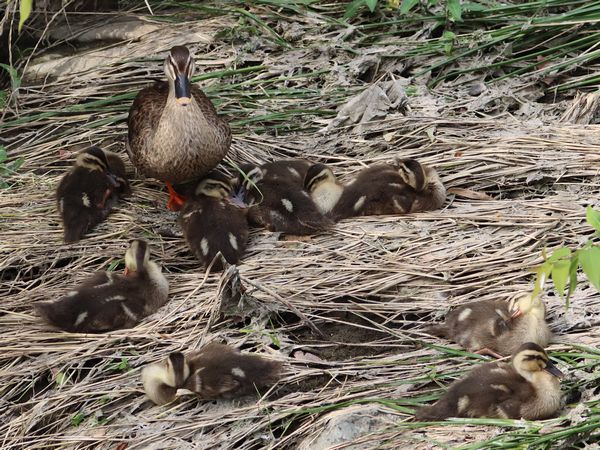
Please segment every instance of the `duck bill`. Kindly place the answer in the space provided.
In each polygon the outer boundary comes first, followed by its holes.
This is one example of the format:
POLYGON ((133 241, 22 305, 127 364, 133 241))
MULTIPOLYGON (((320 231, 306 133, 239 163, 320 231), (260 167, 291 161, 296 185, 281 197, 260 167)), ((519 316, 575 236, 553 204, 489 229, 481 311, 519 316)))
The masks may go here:
POLYGON ((190 87, 190 83, 189 78, 185 75, 177 75, 175 81, 175 95, 177 103, 181 105, 188 105, 191 101, 190 87))
POLYGON ((564 377, 564 373, 559 370, 551 361, 547 361, 546 366, 544 370, 557 377, 560 378, 564 377))

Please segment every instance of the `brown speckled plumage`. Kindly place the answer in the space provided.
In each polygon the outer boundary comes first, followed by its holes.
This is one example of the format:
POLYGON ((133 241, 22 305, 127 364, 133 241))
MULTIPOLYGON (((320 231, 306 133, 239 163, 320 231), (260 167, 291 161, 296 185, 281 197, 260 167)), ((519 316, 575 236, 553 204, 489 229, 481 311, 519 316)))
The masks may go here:
MULTIPOLYGON (((231 142, 231 132, 228 124, 218 116, 213 105, 206 95, 196 86, 190 85, 191 102, 184 106, 176 102, 172 81, 163 81, 141 90, 135 99, 129 112, 128 125, 128 153, 134 165, 144 175, 176 184, 185 182, 203 176, 219 164, 228 152, 231 142)), ((171 50, 171 55, 178 64, 179 70, 183 70, 181 60, 185 55, 179 46, 171 50)))
POLYGON ((168 284, 159 266, 150 260, 146 241, 133 241, 125 256, 127 268, 131 271, 127 276, 110 272, 98 272, 58 300, 37 302, 34 306, 40 316, 49 323, 61 329, 72 332, 95 333, 133 327, 143 318, 153 313, 168 300, 168 284))
POLYGON ((347 184, 331 214, 337 220, 354 216, 403 214, 437 209, 442 205, 445 198, 445 190, 434 169, 422 165, 413 159, 398 161, 392 164, 378 164, 362 170, 353 181, 347 184))
POLYGON ((449 417, 524 418, 530 420, 546 419, 555 415, 561 405, 560 383, 557 377, 563 374, 550 362, 546 353, 541 347, 533 343, 525 343, 514 353, 511 362, 495 362, 487 363, 475 368, 465 377, 452 384, 442 398, 432 405, 420 408, 415 415, 416 420, 441 420, 449 417))
POLYGON ((78 241, 95 226, 106 218, 120 197, 129 193, 130 189, 126 177, 125 166, 119 156, 111 152, 96 147, 92 147, 80 153, 75 164, 60 181, 56 191, 57 207, 63 223, 64 231, 64 241, 68 243, 78 241))
POLYGON ((213 261, 212 270, 220 270, 224 267, 220 258, 214 259, 219 251, 229 264, 237 264, 244 253, 246 246, 249 232, 245 208, 234 205, 231 198, 232 189, 230 181, 224 174, 213 170, 198 186, 196 191, 189 197, 180 213, 179 220, 183 230, 184 236, 191 250, 204 265, 208 267, 213 261), (211 188, 209 183, 214 182, 219 183, 220 189, 211 188))
POLYGON ((279 379, 281 371, 281 363, 263 358, 257 355, 243 354, 225 344, 211 343, 199 350, 185 355, 179 352, 173 353, 163 363, 147 366, 142 372, 142 379, 146 393, 155 403, 162 404, 175 400, 177 388, 185 388, 197 394, 200 398, 208 400, 223 398, 232 398, 255 393, 261 388, 274 384, 279 379))

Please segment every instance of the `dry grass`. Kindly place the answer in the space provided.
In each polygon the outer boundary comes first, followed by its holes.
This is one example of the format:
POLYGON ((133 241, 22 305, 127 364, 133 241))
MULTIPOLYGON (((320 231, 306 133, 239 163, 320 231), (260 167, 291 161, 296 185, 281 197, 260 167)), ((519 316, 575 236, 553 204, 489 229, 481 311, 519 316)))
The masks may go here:
MULTIPOLYGON (((237 125, 230 159, 236 163, 298 155, 330 163, 339 174, 349 176, 365 164, 409 155, 436 167, 451 193, 442 211, 401 217, 368 217, 340 222, 333 231, 301 241, 258 230, 252 234, 247 256, 239 267, 240 277, 259 307, 243 326, 220 317, 219 276, 205 274, 186 248, 172 213, 164 211, 166 195, 156 181, 134 178, 133 193, 91 236, 77 244, 63 245, 52 193, 66 166, 58 152, 100 143, 123 155, 126 111, 134 94, 149 76, 161 76, 159 60, 145 61, 147 42, 129 42, 127 58, 40 84, 31 80, 19 95, 18 108, 7 111, 2 129, 11 156, 23 156, 26 162, 13 187, 0 195, 1 350, 0 371, 2 449, 113 448, 124 442, 131 448, 293 448, 317 438, 330 412, 346 405, 377 402, 390 419, 369 436, 357 437, 352 444, 385 448, 452 446, 497 438, 500 428, 471 421, 465 424, 438 424, 429 428, 410 422, 412 408, 439 395, 439 388, 482 359, 421 333, 424 324, 441 317, 449 307, 481 299, 507 298, 533 286, 529 269, 541 262, 541 248, 580 244, 592 235, 585 221, 585 205, 600 206, 600 148, 597 127, 517 120, 507 114, 484 120, 453 102, 434 115, 424 115, 427 98, 415 96, 408 115, 394 113, 368 124, 367 134, 341 127, 326 135, 309 132, 258 134, 252 126, 237 125), (140 237, 150 241, 154 258, 164 267, 171 285, 170 303, 134 329, 99 335, 68 334, 51 330, 32 313, 31 302, 60 296, 95 270, 120 267, 128 240, 140 237), (216 338, 287 363, 285 377, 264 398, 206 403, 186 395, 167 407, 153 406, 144 395, 139 380, 139 369, 173 351, 193 349, 216 338), (310 348, 322 361, 305 361, 289 356, 297 348, 310 348), (311 332, 293 311, 300 311, 323 335, 311 332), (488 200, 472 200, 476 193, 489 195, 488 200)), ((566 369, 565 393, 581 392, 588 408, 587 422, 577 415, 539 423, 554 432, 562 426, 598 423, 597 377, 600 312, 600 296, 583 281, 575 294, 569 311, 558 297, 546 296, 551 325, 562 341, 550 348, 566 369)), ((209 82, 209 90, 234 120, 243 120, 249 85, 258 92, 290 81, 264 69, 241 79, 234 73, 209 82)), ((327 85, 321 93, 295 99, 262 98, 252 107, 284 113, 290 106, 332 112, 339 91, 327 85)), ((210 53, 202 53, 204 37, 192 41, 202 60, 220 61, 212 70, 232 69, 234 48, 212 43, 210 53)), ((233 23, 231 16, 188 24, 208 36, 233 23)), ((489 421, 516 432, 537 435, 540 427, 511 421, 489 421)), ((316 114, 288 117, 308 129, 322 126, 316 114)), ((308 92, 311 80, 299 84, 308 92)), ((170 46, 167 39, 158 51, 170 46)))

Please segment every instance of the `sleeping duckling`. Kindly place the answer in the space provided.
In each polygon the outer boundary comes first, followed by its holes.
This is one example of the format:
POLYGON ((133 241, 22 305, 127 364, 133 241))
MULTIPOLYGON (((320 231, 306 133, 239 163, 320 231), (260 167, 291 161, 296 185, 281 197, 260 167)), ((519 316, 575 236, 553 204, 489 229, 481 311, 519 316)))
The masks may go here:
POLYGON ((539 295, 520 294, 512 298, 510 302, 500 301, 480 301, 461 306, 451 311, 447 316, 443 324, 429 327, 427 331, 434 335, 452 340, 468 350, 481 354, 487 354, 499 358, 503 356, 512 354, 525 342, 533 342, 543 347, 547 346, 551 338, 552 334, 545 320, 545 307, 539 295))
POLYGON ((311 197, 321 213, 325 215, 329 215, 338 202, 344 190, 344 186, 338 182, 336 177, 331 169, 324 164, 317 163, 311 166, 307 172, 304 183, 306 190, 310 193, 311 197))
POLYGON ((468 417, 505 418, 535 420, 547 419, 555 415, 561 406, 560 381, 556 378, 564 376, 561 371, 551 362, 543 348, 536 344, 530 342, 521 345, 513 355, 511 362, 490 362, 475 368, 464 378, 452 384, 444 396, 433 405, 420 408, 415 415, 416 420, 441 420, 450 417, 468 417))
POLYGON ((38 313, 49 323, 61 329, 71 332, 94 333, 133 327, 143 318, 153 313, 166 303, 168 296, 168 283, 157 264, 149 260, 150 254, 146 241, 140 240, 133 240, 125 255, 126 273, 122 275, 109 272, 98 272, 79 286, 58 300, 38 302, 34 306, 38 313))
POLYGON ((339 199, 332 211, 332 216, 337 220, 354 216, 400 214, 420 212, 437 209, 442 205, 445 199, 446 191, 435 170, 427 166, 422 165, 414 159, 397 160, 394 164, 379 164, 362 170, 354 180, 345 186, 339 199))
POLYGON ((261 167, 251 164, 245 164, 240 168, 245 175, 240 175, 240 182, 242 189, 245 189, 250 207, 248 211, 248 220, 255 225, 262 226, 271 231, 276 231, 294 235, 310 235, 326 229, 332 226, 333 222, 320 212, 308 193, 304 190, 302 185, 303 181, 289 176, 285 177, 272 169, 265 170, 261 167))
POLYGON ((62 179, 57 188, 56 195, 59 210, 64 226, 64 242, 69 243, 78 241, 93 227, 104 220, 121 195, 129 193, 129 186, 126 178, 124 162, 114 153, 96 147, 92 147, 78 154, 74 165, 71 169, 62 179))
POLYGON ((283 159, 265 163, 260 166, 262 173, 262 178, 265 179, 265 178, 283 180, 302 186, 308 170, 312 163, 310 161, 303 159, 283 159))
POLYGON ((281 370, 281 363, 268 360, 256 355, 243 354, 223 344, 211 343, 200 350, 184 356, 181 352, 172 353, 163 363, 151 365, 143 369, 141 376, 145 392, 152 401, 157 404, 169 403, 175 399, 177 388, 185 388, 197 394, 200 398, 208 400, 222 398, 232 398, 254 393, 260 388, 274 384, 279 379, 281 370))
POLYGON ((233 187, 229 178, 221 172, 213 171, 199 183, 194 193, 185 204, 180 214, 180 222, 187 242, 192 251, 204 264, 208 268, 213 261, 212 270, 222 270, 223 266, 220 258, 214 260, 219 251, 229 264, 237 264, 245 251, 249 233, 246 215, 246 209, 235 205, 232 196, 233 187))

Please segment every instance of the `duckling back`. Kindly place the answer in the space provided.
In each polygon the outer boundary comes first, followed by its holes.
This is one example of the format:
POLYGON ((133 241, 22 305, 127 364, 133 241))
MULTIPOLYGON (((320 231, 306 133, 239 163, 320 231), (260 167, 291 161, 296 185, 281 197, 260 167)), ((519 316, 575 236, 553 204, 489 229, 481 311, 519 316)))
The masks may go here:
POLYGON ((415 191, 409 186, 405 182, 394 168, 388 165, 377 165, 362 170, 354 180, 346 185, 337 203, 332 211, 332 216, 337 220, 355 216, 401 214, 410 212, 413 203, 416 197, 415 191))
POLYGON ((229 264, 238 264, 246 249, 249 233, 246 210, 237 206, 226 200, 213 198, 205 196, 198 196, 188 200, 181 212, 179 218, 185 238, 191 250, 198 259, 207 267, 214 261, 212 271, 223 269, 223 264, 220 258, 214 259, 219 252, 229 264))
POLYGON ((517 419, 521 417, 521 407, 523 403, 536 395, 535 389, 515 371, 510 363, 501 362, 485 363, 474 369, 465 377, 453 383, 441 399, 432 405, 420 408, 415 415, 416 420, 441 420, 451 417, 461 417, 512 418, 517 419))
POLYGON ((278 171, 264 171, 260 168, 245 166, 243 171, 255 173, 252 184, 241 178, 241 183, 246 185, 248 192, 248 200, 251 205, 248 211, 248 218, 251 223, 262 226, 271 231, 277 231, 295 235, 310 235, 331 227, 334 223, 322 214, 313 201, 310 195, 303 187, 304 180, 296 177, 284 176, 278 171))
POLYGON ((204 399, 231 398, 256 393, 257 388, 265 387, 274 383, 279 379, 281 371, 281 364, 261 357, 257 355, 242 354, 228 346, 221 344, 212 343, 197 352, 186 357, 190 370, 190 375, 185 382, 183 387, 197 393, 204 399))
MULTIPOLYGON (((431 326, 427 329, 429 333, 455 341, 464 348, 473 352, 485 349, 500 352, 498 344, 500 337, 510 331, 508 303, 503 301, 479 301, 458 307, 449 312, 443 324, 431 326)), ((502 354, 511 354, 512 352, 502 354)))
POLYGON ((34 306, 41 317, 51 324, 65 331, 87 333, 95 333, 133 327, 146 316, 153 313, 160 307, 166 303, 168 296, 168 283, 158 268, 158 273, 150 273, 146 271, 141 271, 127 277, 109 272, 100 272, 61 298, 55 301, 38 302, 34 306))
POLYGON ((106 218, 118 200, 119 196, 129 193, 129 185, 126 178, 125 167, 120 157, 111 152, 105 151, 97 147, 93 147, 81 153, 77 162, 61 180, 56 191, 57 207, 63 223, 64 231, 64 241, 68 243, 78 241, 95 226, 106 218), (89 163, 85 160, 87 156, 89 163))

